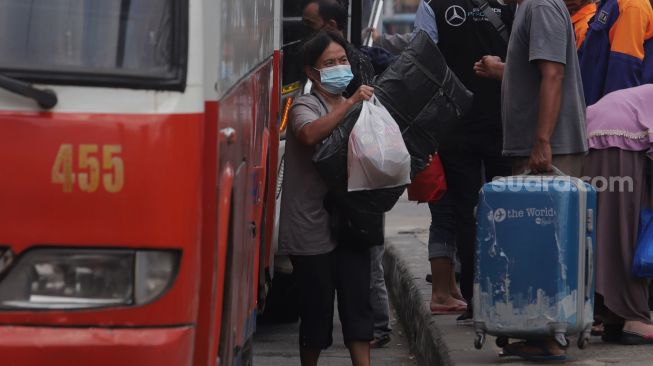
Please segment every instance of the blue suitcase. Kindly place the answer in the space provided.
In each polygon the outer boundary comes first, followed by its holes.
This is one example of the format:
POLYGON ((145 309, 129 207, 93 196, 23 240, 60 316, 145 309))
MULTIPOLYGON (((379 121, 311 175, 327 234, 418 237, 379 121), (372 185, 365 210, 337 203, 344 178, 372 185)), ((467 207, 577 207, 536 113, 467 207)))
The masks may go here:
POLYGON ((473 307, 476 336, 475 347, 480 350, 487 334, 497 336, 497 345, 503 348, 510 338, 525 339, 540 339, 552 335, 563 348, 568 343, 566 335, 579 334, 578 346, 583 349, 588 341, 593 320, 594 295, 593 274, 594 263, 593 246, 595 242, 594 223, 596 208, 596 193, 590 185, 576 178, 557 176, 515 176, 500 179, 484 185, 481 191, 477 211, 476 269, 475 277, 473 307))

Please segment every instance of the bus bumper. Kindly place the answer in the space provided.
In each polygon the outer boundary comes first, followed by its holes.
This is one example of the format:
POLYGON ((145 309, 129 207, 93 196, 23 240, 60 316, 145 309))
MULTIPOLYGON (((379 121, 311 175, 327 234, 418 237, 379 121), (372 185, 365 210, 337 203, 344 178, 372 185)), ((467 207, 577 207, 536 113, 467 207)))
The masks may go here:
POLYGON ((186 366, 192 363, 193 327, 120 329, 98 328, 29 327, 25 326, 0 326, 0 364, 17 366, 52 365, 136 366, 157 365, 186 366))

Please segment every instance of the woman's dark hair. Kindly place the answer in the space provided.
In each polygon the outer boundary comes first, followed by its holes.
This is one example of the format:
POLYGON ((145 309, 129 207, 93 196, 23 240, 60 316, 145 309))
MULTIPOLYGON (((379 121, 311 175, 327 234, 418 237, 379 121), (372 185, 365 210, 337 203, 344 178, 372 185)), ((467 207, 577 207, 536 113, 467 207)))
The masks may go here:
POLYGON ((303 59, 304 61, 304 66, 314 67, 317 61, 322 54, 333 41, 341 46, 346 50, 347 48, 346 40, 337 33, 330 31, 321 30, 313 35, 308 39, 305 42, 302 48, 303 59))

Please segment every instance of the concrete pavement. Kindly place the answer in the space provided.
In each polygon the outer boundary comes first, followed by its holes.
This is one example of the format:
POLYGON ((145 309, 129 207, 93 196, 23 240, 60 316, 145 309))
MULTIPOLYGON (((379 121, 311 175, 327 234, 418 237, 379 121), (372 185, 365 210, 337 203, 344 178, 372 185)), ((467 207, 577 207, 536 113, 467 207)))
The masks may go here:
MULTIPOLYGON (((254 350, 254 366, 300 366, 298 343, 299 322, 289 324, 259 324, 255 333, 254 350)), ((372 350, 372 366, 416 366, 416 358, 409 353, 407 340, 401 327, 398 323, 393 310, 391 322, 393 333, 392 341, 384 348, 372 350)), ((340 323, 337 314, 334 318, 334 329, 333 333, 334 341, 332 347, 322 353, 319 364, 321 366, 347 366, 351 365, 348 351, 343 343, 340 323)))
MULTIPOLYGON (((431 316, 429 310, 430 284, 425 281, 425 275, 430 272, 427 249, 428 231, 430 216, 427 205, 417 205, 413 202, 408 202, 404 197, 386 217, 386 257, 384 261, 387 283, 398 317, 405 330, 419 366, 444 365, 526 365, 531 364, 515 358, 498 358, 499 349, 494 343, 493 337, 487 336, 483 350, 476 350, 473 345, 475 334, 472 327, 456 325, 455 316, 431 316)), ((585 350, 578 350, 574 338, 569 349, 569 361, 565 364, 594 366, 611 365, 653 365, 653 346, 626 346, 605 344, 597 337, 593 337, 585 350)))

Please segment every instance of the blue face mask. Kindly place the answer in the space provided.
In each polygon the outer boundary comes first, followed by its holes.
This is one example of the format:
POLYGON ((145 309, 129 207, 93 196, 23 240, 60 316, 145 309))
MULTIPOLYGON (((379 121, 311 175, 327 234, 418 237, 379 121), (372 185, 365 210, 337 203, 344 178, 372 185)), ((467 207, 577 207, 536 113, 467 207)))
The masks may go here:
POLYGON ((321 78, 320 83, 323 89, 332 94, 340 94, 345 91, 345 90, 353 78, 353 74, 350 65, 336 65, 338 66, 326 67, 320 70, 315 69, 320 72, 320 76, 321 78))

